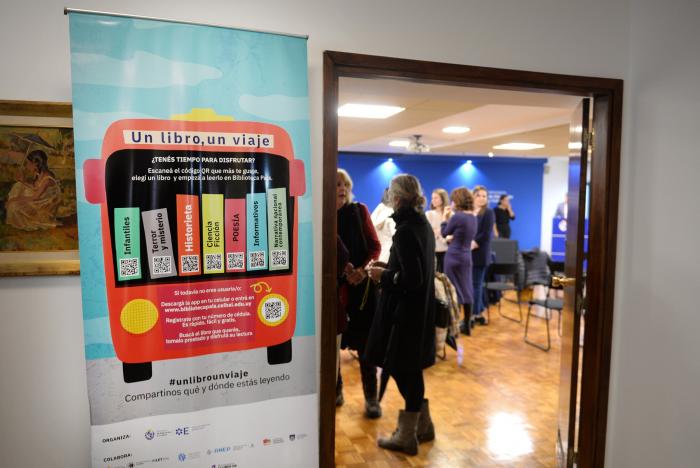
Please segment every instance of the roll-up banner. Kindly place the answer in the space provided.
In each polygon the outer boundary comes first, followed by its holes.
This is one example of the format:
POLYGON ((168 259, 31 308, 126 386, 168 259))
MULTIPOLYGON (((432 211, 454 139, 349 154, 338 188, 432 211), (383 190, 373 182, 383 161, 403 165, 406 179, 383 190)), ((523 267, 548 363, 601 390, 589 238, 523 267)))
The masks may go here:
POLYGON ((88 388, 92 430, 92 466, 312 467, 318 465, 318 424, 311 207, 306 38, 285 35, 88 12, 69 12, 80 256, 88 388))

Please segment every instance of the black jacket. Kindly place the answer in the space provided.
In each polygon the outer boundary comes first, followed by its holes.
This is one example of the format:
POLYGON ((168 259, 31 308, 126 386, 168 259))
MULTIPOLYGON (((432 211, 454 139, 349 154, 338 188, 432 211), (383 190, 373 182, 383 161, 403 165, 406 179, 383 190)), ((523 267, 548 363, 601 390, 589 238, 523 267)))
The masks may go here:
POLYGON ((391 372, 413 372, 431 366, 435 361, 435 319, 434 304, 435 238, 431 227, 423 213, 419 213, 412 209, 400 209, 392 215, 396 223, 396 232, 394 236, 387 268, 380 279, 381 298, 371 327, 365 356, 370 362, 391 372))

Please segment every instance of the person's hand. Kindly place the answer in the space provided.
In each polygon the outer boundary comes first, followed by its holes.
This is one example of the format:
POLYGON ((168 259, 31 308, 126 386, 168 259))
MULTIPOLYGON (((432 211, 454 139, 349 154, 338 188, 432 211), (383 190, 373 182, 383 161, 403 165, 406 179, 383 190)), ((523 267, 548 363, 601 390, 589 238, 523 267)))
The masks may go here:
POLYGON ((351 273, 347 276, 348 282, 352 285, 357 285, 361 283, 368 275, 362 267, 357 268, 353 269, 351 273))
POLYGON ((454 235, 448 235, 449 236, 445 237, 445 240, 448 244, 452 242, 454 238, 454 235))
POLYGON ((449 206, 448 206, 444 208, 443 213, 443 221, 445 222, 449 220, 453 214, 453 211, 451 207, 449 206))
POLYGON ((346 279, 350 285, 356 285, 359 281, 355 270, 354 268, 347 274, 346 275, 346 279))
POLYGON ((479 244, 476 241, 472 240, 471 243, 471 250, 474 250, 479 248, 479 244))
POLYGON ((343 275, 349 284, 355 285, 359 283, 364 278, 357 274, 357 270, 363 270, 360 268, 356 268, 352 263, 348 262, 343 269, 343 275))
POLYGON ((370 262, 365 269, 367 270, 367 268, 378 266, 377 267, 387 268, 387 266, 388 266, 386 262, 375 260, 370 261, 370 262))
POLYGON ((373 282, 378 283, 380 280, 382 275, 386 268, 377 265, 383 262, 375 262, 375 263, 366 267, 367 273, 373 282))
POLYGON ((343 275, 347 277, 347 276, 351 274, 354 269, 354 266, 351 264, 353 263, 348 262, 345 266, 343 270, 343 275))
POLYGON ((359 279, 355 270, 354 268, 353 270, 349 272, 346 276, 346 278, 347 282, 351 285, 356 285, 359 283, 359 279))

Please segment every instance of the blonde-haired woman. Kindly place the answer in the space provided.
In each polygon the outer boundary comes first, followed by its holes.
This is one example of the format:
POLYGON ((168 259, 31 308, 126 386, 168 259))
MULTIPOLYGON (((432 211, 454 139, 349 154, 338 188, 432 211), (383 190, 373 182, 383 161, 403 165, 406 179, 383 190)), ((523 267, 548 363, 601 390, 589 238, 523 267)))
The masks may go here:
MULTIPOLYGON (((379 257, 381 249, 367 206, 361 203, 352 201, 352 180, 346 170, 338 169, 336 190, 337 222, 338 236, 349 252, 349 261, 343 269, 345 273, 340 284, 339 297, 345 298, 348 321, 346 330, 342 333, 341 347, 357 350, 360 360, 360 367, 365 403, 365 416, 371 419, 381 417, 381 408, 378 401, 376 371, 376 367, 365 360, 363 356, 376 305, 376 292, 374 284, 368 278, 365 268, 369 263, 379 257)), ((342 378, 339 373, 336 392, 336 405, 343 403, 342 389, 342 378)))
POLYGON ((486 305, 483 286, 485 274, 487 268, 491 262, 491 242, 495 219, 494 211, 488 207, 488 190, 483 186, 479 185, 473 188, 474 206, 474 213, 477 217, 477 231, 472 242, 473 282, 474 303, 473 312, 475 322, 483 325, 487 323, 485 318, 482 313, 486 305))
POLYGON ((438 188, 432 191, 431 197, 430 210, 426 212, 426 216, 432 228, 435 238, 436 271, 440 272, 444 272, 444 260, 448 246, 447 242, 441 233, 441 226, 445 209, 449 207, 448 192, 442 188, 438 188))
POLYGON ((381 285, 380 305, 371 328, 366 357, 393 377, 405 402, 405 409, 399 412, 398 427, 390 437, 378 438, 378 446, 387 449, 401 451, 410 455, 417 455, 418 443, 432 440, 436 437, 429 412, 428 402, 424 397, 425 389, 422 370, 435 363, 434 270, 434 234, 423 212, 425 201, 420 184, 414 176, 401 174, 392 179, 389 191, 395 214, 396 228, 388 264, 371 264, 368 270, 370 278, 381 285))

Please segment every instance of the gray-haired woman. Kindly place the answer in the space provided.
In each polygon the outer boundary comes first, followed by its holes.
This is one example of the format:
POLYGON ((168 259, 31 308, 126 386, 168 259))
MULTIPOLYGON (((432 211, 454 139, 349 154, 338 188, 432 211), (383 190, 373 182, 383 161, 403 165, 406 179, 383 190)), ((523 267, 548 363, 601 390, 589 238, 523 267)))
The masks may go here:
POLYGON ((429 413, 428 402, 424 397, 423 369, 435 363, 434 288, 435 238, 432 229, 423 212, 425 201, 419 181, 414 176, 402 174, 393 178, 389 189, 391 201, 395 211, 392 216, 396 223, 396 230, 387 265, 375 261, 366 268, 370 277, 381 286, 381 299, 371 327, 365 355, 368 360, 381 367, 393 377, 405 402, 405 409, 399 412, 398 427, 390 437, 378 439, 378 445, 383 448, 400 451, 414 456, 418 451, 418 443, 435 439, 434 430, 429 413))

